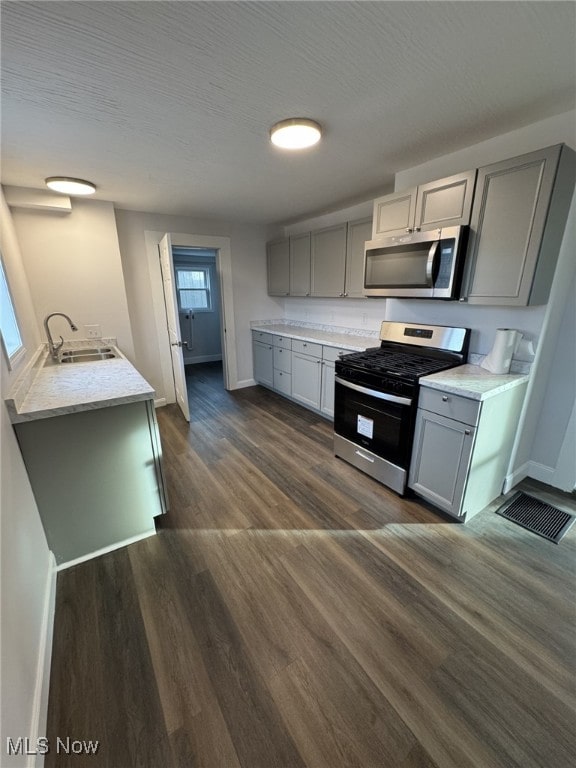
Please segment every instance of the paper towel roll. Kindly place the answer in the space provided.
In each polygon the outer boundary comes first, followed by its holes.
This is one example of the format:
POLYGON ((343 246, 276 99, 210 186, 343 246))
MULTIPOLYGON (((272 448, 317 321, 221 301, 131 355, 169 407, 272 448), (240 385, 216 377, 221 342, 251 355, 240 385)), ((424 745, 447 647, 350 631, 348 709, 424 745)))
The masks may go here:
POLYGON ((497 329, 493 346, 490 352, 482 361, 480 366, 495 374, 505 374, 509 372, 513 354, 517 345, 522 338, 522 334, 518 331, 511 329, 497 329))

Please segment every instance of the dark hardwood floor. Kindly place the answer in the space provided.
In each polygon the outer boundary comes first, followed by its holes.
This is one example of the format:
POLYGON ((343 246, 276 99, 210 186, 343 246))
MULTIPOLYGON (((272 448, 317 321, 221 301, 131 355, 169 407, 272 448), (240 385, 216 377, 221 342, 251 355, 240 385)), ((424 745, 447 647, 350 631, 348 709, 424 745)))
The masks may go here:
POLYGON ((401 498, 332 455, 332 424, 262 388, 225 392, 218 364, 196 366, 189 379, 192 422, 188 427, 172 405, 158 411, 172 511, 160 522, 157 536, 59 573, 48 736, 101 742, 97 754, 89 756, 48 753, 45 766, 184 768, 566 768, 576 763, 574 665, 576 616, 574 606, 576 529, 556 546, 486 510, 464 526, 448 520, 415 499, 401 498))

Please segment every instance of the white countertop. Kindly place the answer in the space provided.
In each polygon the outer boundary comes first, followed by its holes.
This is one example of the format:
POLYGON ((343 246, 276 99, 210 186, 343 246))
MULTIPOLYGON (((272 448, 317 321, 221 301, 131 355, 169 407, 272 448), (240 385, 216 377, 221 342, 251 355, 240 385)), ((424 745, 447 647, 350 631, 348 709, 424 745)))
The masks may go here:
POLYGON ((34 365, 33 375, 24 382, 27 391, 19 391, 18 385, 6 401, 12 423, 19 423, 77 412, 124 404, 154 398, 155 391, 126 358, 121 355, 120 350, 113 349, 120 357, 97 361, 43 366, 48 354, 41 353, 34 365))
POLYGON ((285 336, 303 341, 314 342, 333 347, 354 351, 362 351, 370 347, 380 347, 380 340, 378 334, 371 335, 367 331, 365 335, 361 330, 336 327, 332 331, 329 326, 319 327, 309 327, 301 324, 255 322, 251 324, 251 330, 285 336))
POLYGON ((481 401, 529 381, 529 376, 524 374, 495 374, 477 365, 467 364, 420 378, 420 386, 441 390, 472 399, 481 401))

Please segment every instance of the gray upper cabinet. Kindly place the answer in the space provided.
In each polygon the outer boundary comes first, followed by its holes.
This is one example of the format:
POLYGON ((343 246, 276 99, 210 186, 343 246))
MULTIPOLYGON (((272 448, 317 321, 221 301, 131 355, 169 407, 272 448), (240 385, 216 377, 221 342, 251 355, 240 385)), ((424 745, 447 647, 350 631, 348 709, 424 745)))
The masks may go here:
POLYGON ((547 302, 574 187, 575 166, 573 150, 563 145, 558 145, 479 169, 476 195, 471 220, 471 231, 465 279, 465 299, 470 303, 481 304, 523 306, 547 302))
POLYGON ((374 203, 372 239, 392 236, 396 236, 415 231, 435 229, 444 227, 469 224, 470 219, 476 171, 469 171, 376 199, 374 203))
POLYGON ((346 269, 347 223, 329 227, 312 232, 311 237, 311 295, 321 297, 344 297, 344 292, 346 269))
POLYGON ((272 296, 287 296, 290 292, 290 255, 289 242, 288 237, 267 243, 267 262, 268 294, 272 296))
POLYGON ((372 220, 370 217, 354 221, 348 222, 347 239, 346 264, 346 273, 344 291, 344 295, 348 297, 364 297, 364 252, 365 242, 371 238, 372 220))
POLYGON ((303 234, 289 237, 290 264, 290 296, 309 296, 311 288, 311 237, 309 232, 303 234))

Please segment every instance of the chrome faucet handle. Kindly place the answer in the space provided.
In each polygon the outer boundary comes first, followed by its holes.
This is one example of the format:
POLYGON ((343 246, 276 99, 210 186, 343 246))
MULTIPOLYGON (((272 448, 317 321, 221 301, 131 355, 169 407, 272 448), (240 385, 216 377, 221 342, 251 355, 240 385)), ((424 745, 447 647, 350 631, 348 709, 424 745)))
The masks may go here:
POLYGON ((56 351, 60 349, 63 345, 64 344, 64 340, 62 336, 60 336, 60 343, 56 345, 54 345, 54 351, 56 351))

